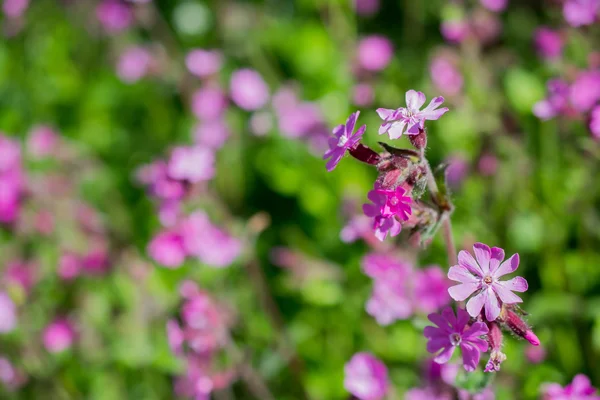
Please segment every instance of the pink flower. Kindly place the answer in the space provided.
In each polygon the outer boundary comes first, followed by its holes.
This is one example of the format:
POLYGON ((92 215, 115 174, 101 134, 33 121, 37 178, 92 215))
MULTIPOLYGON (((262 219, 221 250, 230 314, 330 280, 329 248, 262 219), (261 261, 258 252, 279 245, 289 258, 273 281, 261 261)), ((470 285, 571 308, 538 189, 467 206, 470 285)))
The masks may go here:
POLYGON ((430 75, 433 82, 437 89, 444 94, 451 96, 455 96, 461 92, 463 85, 463 78, 461 73, 451 59, 442 55, 441 55, 434 58, 431 62, 429 70, 430 70, 430 75))
POLYGON ((414 294, 416 306, 425 313, 431 313, 436 311, 449 304, 450 300, 448 293, 448 289, 451 284, 446 277, 442 269, 436 266, 432 266, 427 268, 415 271, 414 284, 414 294))
POLYGON ((226 94, 220 87, 213 85, 207 85, 202 88, 195 91, 192 97, 191 104, 192 111, 197 118, 204 120, 212 120, 221 118, 227 107, 227 99, 226 94))
POLYGON ((334 137, 330 138, 328 142, 329 148, 324 154, 323 159, 331 158, 326 165, 327 171, 332 171, 337 165, 347 150, 355 148, 364 133, 366 129, 365 124, 354 133, 354 128, 360 112, 358 111, 350 115, 345 125, 340 125, 333 129, 333 133, 334 137))
POLYGON ((448 165, 446 172, 446 176, 448 184, 454 188, 459 187, 468 174, 469 170, 469 164, 467 160, 463 157, 459 155, 452 155, 445 161, 448 165))
POLYGON ((402 220, 407 221, 412 212, 410 205, 412 201, 411 197, 405 195, 406 191, 403 187, 399 186, 394 190, 389 190, 378 188, 374 190, 379 194, 383 194, 386 198, 385 205, 380 210, 381 215, 385 217, 396 216, 402 220))
POLYGON ((0 333, 6 333, 10 332, 16 328, 17 322, 16 307, 11 298, 4 292, 0 291, 0 333))
POLYGON ((574 27, 578 27, 593 24, 597 18, 597 15, 600 10, 600 0, 566 0, 563 7, 563 15, 568 24, 574 27))
POLYGON ((148 247, 148 252, 151 258, 161 265, 170 268, 177 268, 181 266, 185 260, 186 254, 183 244, 183 240, 179 233, 172 231, 164 231, 155 236, 149 244, 148 247))
POLYGON ((68 252, 64 252, 61 256, 59 260, 58 267, 58 274, 61 279, 66 280, 71 280, 79 276, 82 267, 80 258, 76 254, 68 252))
POLYGON ((2 157, 0 157, 0 173, 12 171, 16 169, 20 169, 21 161, 21 148, 19 144, 16 140, 11 139, 4 136, 0 132, 0 154, 2 154, 2 157))
POLYGON ((552 79, 547 82, 547 86, 548 94, 547 98, 536 103, 533 108, 533 114, 543 120, 547 120, 553 118, 561 113, 563 113, 567 110, 568 104, 569 85, 561 79, 552 79))
POLYGON ((3 2, 2 9, 5 15, 10 18, 17 18, 22 16, 27 9, 29 5, 29 0, 4 0, 3 2))
POLYGON ((546 358, 547 353, 546 350, 543 346, 537 346, 533 345, 531 346, 527 346, 524 353, 528 361, 533 364, 538 364, 543 362, 546 358))
POLYGON ((385 69, 392 59, 393 53, 393 47, 391 41, 386 37, 378 35, 374 35, 361 39, 359 42, 357 51, 358 63, 360 67, 368 71, 379 71, 385 69))
POLYGON ((437 108, 444 102, 444 98, 440 96, 433 99, 426 108, 421 111, 420 108, 424 105, 426 98, 422 92, 417 92, 414 90, 409 90, 405 95, 407 107, 401 107, 396 110, 380 108, 376 111, 384 121, 379 130, 379 134, 388 133, 391 139, 396 139, 402 136, 405 130, 407 135, 414 135, 418 134, 420 129, 424 129, 425 120, 437 120, 449 110, 445 107, 440 109, 437 108))
POLYGON ((45 328, 42 339, 45 349, 52 353, 59 353, 71 347, 76 335, 74 328, 68 320, 64 319, 57 319, 45 328))
POLYGON ((344 386, 347 391, 360 400, 382 400, 388 391, 389 384, 387 368, 381 361, 369 353, 361 352, 354 355, 349 362, 344 365, 344 386))
POLYGON ((483 243, 476 243, 473 248, 477 262, 467 251, 460 251, 458 255, 458 265, 451 267, 447 277, 454 281, 460 282, 460 284, 452 287, 447 291, 455 301, 463 301, 474 293, 477 293, 467 302, 467 310, 472 317, 477 317, 485 306, 485 316, 488 321, 495 321, 500 313, 502 303, 509 304, 519 303, 523 300, 511 291, 524 292, 528 289, 527 281, 521 277, 516 277, 506 281, 499 281, 499 278, 516 270, 519 264, 519 257, 516 253, 504 262, 504 251, 496 247, 491 248, 483 243))
POLYGON ((215 158, 213 151, 209 149, 196 146, 187 147, 181 146, 173 149, 168 166, 168 174, 172 179, 181 180, 186 180, 192 183, 209 180, 214 176, 215 170, 214 162, 215 158))
POLYGON ((369 106, 373 103, 374 97, 374 93, 373 89, 371 85, 366 83, 360 83, 355 85, 353 89, 353 103, 359 106, 365 107, 369 106))
POLYGON ((480 0, 480 3, 486 8, 491 11, 497 12, 501 12, 502 11, 507 7, 508 1, 509 0, 480 0))
POLYGON ((230 133, 229 127, 225 121, 220 119, 219 119, 198 123, 194 128, 193 137, 194 135, 194 141, 199 144, 215 150, 221 148, 226 142, 229 137, 230 133))
POLYGON ((59 138, 56 132, 49 126, 35 126, 29 133, 27 141, 27 147, 29 154, 38 159, 46 157, 50 155, 55 151, 59 141, 59 138))
POLYGON ((446 307, 441 314, 429 314, 428 319, 437 326, 435 327, 429 326, 425 327, 424 336, 429 339, 427 346, 427 351, 431 353, 435 353, 439 352, 434 359, 435 363, 443 364, 448 363, 457 346, 461 348, 463 359, 463 367, 468 371, 474 371, 479 363, 480 357, 480 353, 488 350, 488 343, 479 337, 488 333, 488 327, 482 322, 476 322, 469 326, 469 315, 462 309, 458 307, 456 317, 451 307, 446 307))
POLYGON ((133 21, 133 15, 129 6, 116 0, 105 0, 99 4, 96 9, 96 17, 103 27, 108 33, 118 33, 128 28, 133 21))
POLYGON ((393 237, 398 235, 402 229, 400 222, 395 217, 395 215, 390 213, 387 207, 388 201, 388 197, 380 192, 373 190, 368 193, 368 199, 374 204, 363 204, 363 210, 364 214, 369 217, 374 218, 373 229, 376 237, 382 242, 387 237, 388 233, 393 237))
POLYGON ((378 12, 380 8, 380 0, 353 0, 354 8, 357 14, 363 16, 371 16, 378 12))
POLYGON ((93 275, 98 275, 105 274, 109 269, 111 265, 109 255, 107 250, 101 248, 97 248, 90 251, 83 257, 81 262, 82 268, 86 273, 93 275))
POLYGON ((595 70, 591 71, 586 71, 580 74, 572 84, 569 90, 569 100, 575 109, 581 112, 585 112, 589 110, 600 101, 600 70, 595 70))
POLYGON ((543 400, 600 400, 600 396, 597 394, 597 390, 592 386, 589 378, 583 374, 579 374, 574 377, 572 382, 563 388, 558 383, 547 384, 543 389, 543 400))
POLYGON ((534 34, 534 44, 537 51, 540 56, 547 59, 556 59, 561 57, 564 42, 560 33, 560 32, 544 27, 539 27, 534 34))
POLYGON ((29 264, 19 261, 15 261, 8 263, 6 270, 4 272, 4 281, 11 285, 15 285, 19 286, 25 293, 29 293, 35 284, 36 279, 34 271, 33 265, 29 264))
POLYGON ((142 47, 130 47, 120 56, 117 65, 117 74, 122 81, 126 83, 132 83, 136 82, 148 74, 152 61, 152 55, 148 50, 142 47))
POLYGON ((166 327, 167 331, 167 336, 169 347, 173 353, 178 356, 183 355, 183 345, 185 338, 184 333, 179 324, 176 320, 170 319, 172 320, 167 321, 166 327))
POLYGON ((442 22, 440 28, 441 33, 445 40, 451 43, 461 43, 469 36, 470 32, 470 28, 468 22, 464 19, 454 19, 452 20, 447 20, 442 22))
POLYGON ((263 136, 267 134, 272 129, 273 125, 273 116, 268 112, 263 111, 261 112, 255 112, 251 117, 249 122, 249 126, 250 130, 254 135, 259 136, 263 136))
POLYGON ((599 106, 594 107, 590 113, 589 125, 589 129, 595 139, 600 139, 600 105, 597 105, 599 106))
POLYGON ((235 104, 244 110, 251 111, 257 110, 263 107, 269 100, 269 88, 259 73, 251 69, 241 69, 234 72, 231 77, 230 88, 231 97, 235 104))
POLYGON ((216 50, 210 50, 196 49, 189 52, 186 57, 185 62, 188 69, 192 74, 200 78, 205 78, 215 74, 221 69, 223 61, 223 57, 220 51, 216 50))

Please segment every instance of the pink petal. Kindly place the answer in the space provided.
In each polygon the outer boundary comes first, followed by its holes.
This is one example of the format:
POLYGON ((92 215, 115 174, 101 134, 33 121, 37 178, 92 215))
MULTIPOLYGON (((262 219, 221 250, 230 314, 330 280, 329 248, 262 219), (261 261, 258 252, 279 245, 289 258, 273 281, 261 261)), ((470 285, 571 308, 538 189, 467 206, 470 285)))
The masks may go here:
POLYGON ((498 278, 504 275, 514 272, 518 268, 519 264, 519 256, 517 252, 507 260, 502 263, 493 274, 494 278, 498 278))
POLYGON ((476 369, 480 359, 480 351, 469 343, 462 342, 460 346, 461 348, 463 359, 463 365, 466 371, 473 371, 476 369))
POLYGON ((378 215, 379 215, 379 208, 376 206, 372 204, 363 204, 363 212, 366 216, 370 217, 374 217, 378 215))
POLYGON ((521 298, 510 291, 510 290, 503 286, 502 282, 497 282, 492 285, 494 290, 502 302, 508 304, 520 303, 522 300, 521 298))
POLYGON ((489 347, 489 343, 485 340, 478 337, 475 337, 470 339, 467 341, 482 352, 486 352, 487 351, 489 347))
POLYGON ((468 269, 470 272, 478 277, 483 278, 483 273, 481 269, 475 260, 469 252, 461 250, 458 255, 458 264, 468 269))
POLYGON ((478 283, 479 279, 472 275, 463 265, 457 265, 450 268, 447 277, 452 280, 463 283, 474 283, 472 282, 478 283))
POLYGON ((497 247, 493 247, 491 248, 490 269, 490 274, 492 274, 493 275, 495 271, 502 262, 504 259, 505 254, 503 249, 497 247))
POLYGON ((418 114, 422 119, 429 120, 437 120, 449 110, 449 109, 445 107, 443 108, 431 111, 423 111, 418 114))
POLYGON ((524 278, 520 277, 515 277, 507 281, 501 281, 496 283, 498 284, 508 289, 508 290, 520 292, 524 292, 528 290, 528 284, 526 280, 524 278))
POLYGON ((462 301, 468 298, 469 296, 480 288, 480 284, 477 282, 471 282, 469 283, 465 283, 453 286, 448 288, 448 292, 451 297, 456 301, 462 301))
POLYGON ((466 305, 466 308, 471 317, 477 317, 480 313, 486 301, 486 291, 484 290, 469 300, 466 305))
POLYGON ((450 342, 448 336, 437 338, 428 341, 426 347, 427 351, 431 353, 435 353, 444 348, 451 347, 452 347, 450 342))
POLYGON ((347 120, 345 127, 345 132, 347 136, 351 135, 355 127, 355 125, 360 113, 360 111, 356 111, 356 112, 350 115, 347 120))
POLYGON ((480 243, 476 243, 473 247, 474 253, 478 263, 482 271, 484 276, 489 274, 490 269, 489 268, 489 264, 491 256, 491 252, 490 247, 484 244, 480 243))
POLYGON ((379 127, 378 134, 380 135, 385 133, 389 131, 393 124, 393 122, 385 122, 379 127))
POLYGON ((457 322, 456 327, 457 325, 458 330, 462 330, 467 324, 469 321, 470 317, 468 313, 463 309, 459 307, 457 309, 457 322))
POLYGON ((421 121, 416 121, 414 124, 410 125, 409 126, 406 133, 415 135, 419 133, 419 129, 421 126, 421 121))
POLYGON ((391 127, 390 127, 388 132, 390 139, 397 139, 401 137, 405 128, 406 124, 405 122, 401 121, 397 121, 393 123, 392 123, 391 127))
MULTIPOLYGON (((345 131, 345 126, 343 125, 339 125, 335 127, 332 132, 334 136, 335 136, 338 140, 341 136, 345 131)), ((336 146, 338 141, 336 140, 335 139, 336 146)))
POLYGON ((473 339, 486 334, 490 331, 489 330, 486 324, 482 322, 475 322, 472 326, 467 329, 463 334, 463 339, 473 339))
POLYGON ((439 364, 443 364, 448 362, 452 356, 455 349, 455 347, 454 346, 450 346, 442 351, 441 353, 434 358, 434 361, 439 364))
POLYGON ((417 91, 411 89, 411 90, 407 91, 405 97, 406 102, 408 110, 419 110, 425 102, 426 100, 424 93, 420 92, 415 92, 417 91))
POLYGON ((384 120, 386 120, 393 114, 395 110, 391 109, 382 108, 378 108, 376 111, 380 118, 384 120))
POLYGON ((433 323, 446 332, 450 332, 451 328, 449 321, 448 321, 442 317, 442 315, 436 313, 432 313, 428 315, 428 319, 433 323))
POLYGON ((491 321, 495 321, 498 317, 500 313, 500 302, 491 288, 489 288, 485 291, 486 295, 485 306, 485 311, 486 319, 491 322, 491 321))
POLYGON ((341 159, 344 155, 345 151, 342 151, 338 152, 334 152, 331 154, 332 158, 326 163, 326 167, 327 171, 331 172, 337 165, 341 159))
POLYGON ((451 328, 456 329, 456 317, 451 307, 446 307, 442 312, 442 316, 445 320, 449 322, 451 328))
POLYGON ((431 339, 445 338, 447 341, 448 337, 446 331, 437 327, 431 326, 426 326, 424 329, 423 334, 426 338, 431 339))
POLYGON ((444 99, 441 95, 432 99, 426 108, 421 111, 425 113, 433 111, 439 107, 444 101, 444 99))

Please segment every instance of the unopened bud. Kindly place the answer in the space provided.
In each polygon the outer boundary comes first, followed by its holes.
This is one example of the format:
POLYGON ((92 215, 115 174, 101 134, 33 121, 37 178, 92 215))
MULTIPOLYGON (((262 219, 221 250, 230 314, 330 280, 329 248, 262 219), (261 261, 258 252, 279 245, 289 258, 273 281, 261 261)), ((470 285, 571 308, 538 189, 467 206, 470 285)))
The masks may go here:
POLYGON ((537 346, 541 344, 538 338, 533 332, 526 322, 519 315, 513 311, 513 307, 510 305, 504 305, 502 311, 501 315, 499 320, 503 323, 518 336, 522 337, 528 341, 533 345, 537 346))
POLYGON ((425 130, 423 129, 419 129, 419 133, 415 135, 407 135, 411 144, 417 149, 420 150, 424 149, 427 145, 427 135, 425 130))

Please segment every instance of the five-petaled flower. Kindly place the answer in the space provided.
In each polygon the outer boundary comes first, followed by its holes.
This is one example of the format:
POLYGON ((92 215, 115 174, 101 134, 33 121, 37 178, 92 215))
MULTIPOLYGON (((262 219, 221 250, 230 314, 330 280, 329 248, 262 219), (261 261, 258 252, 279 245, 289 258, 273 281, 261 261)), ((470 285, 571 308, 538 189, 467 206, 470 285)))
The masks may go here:
POLYGON ((333 129, 333 133, 334 137, 331 137, 328 142, 329 148, 324 154, 323 159, 330 158, 326 165, 327 171, 332 171, 337 165, 347 150, 350 150, 356 147, 366 129, 366 125, 364 125, 355 132, 353 132, 359 115, 361 111, 357 111, 350 115, 345 125, 339 125, 333 129))
POLYGON ((479 363, 480 357, 480 353, 488 350, 488 343, 479 337, 488 333, 488 327, 482 322, 475 322, 469 326, 470 319, 468 313, 458 307, 456 317, 451 307, 446 307, 440 315, 435 313, 428 315, 428 319, 437 326, 427 326, 424 330, 424 336, 429 339, 427 346, 427 351, 431 353, 439 353, 435 356, 434 361, 439 364, 444 364, 448 362, 455 351, 456 347, 460 347, 463 359, 463 365, 466 371, 474 371, 479 363))
POLYGON ((425 109, 419 110, 424 104, 426 100, 425 96, 422 92, 418 92, 414 90, 409 90, 405 95, 407 107, 401 107, 395 110, 382 108, 377 109, 377 112, 384 122, 379 129, 379 134, 388 133, 391 139, 396 139, 402 136, 405 130, 407 135, 417 135, 419 131, 424 129, 425 120, 437 120, 450 109, 446 107, 437 109, 444 102, 444 98, 440 96, 433 99, 425 109))
POLYGON ((376 189, 369 192, 367 197, 373 204, 368 203, 363 205, 363 211, 366 216, 374 218, 373 228, 375 236, 382 242, 389 232, 390 236, 395 236, 399 234, 401 230, 401 224, 396 217, 406 221, 411 213, 410 203, 412 198, 404 196, 405 192, 403 188, 399 187, 395 190, 376 189))
POLYGON ((485 315, 488 321, 494 321, 500 314, 502 303, 509 304, 519 303, 523 300, 511 291, 524 292, 528 289, 527 281, 521 277, 516 277, 506 281, 499 281, 499 278, 516 270, 519 264, 519 257, 516 253, 504 262, 504 250, 496 247, 491 248, 483 243, 476 243, 473 247, 476 261, 470 253, 461 250, 458 255, 458 265, 451 267, 448 274, 448 278, 454 281, 460 282, 460 284, 449 288, 449 294, 455 301, 463 301, 473 294, 478 293, 468 301, 466 308, 471 317, 477 317, 485 306, 485 315))

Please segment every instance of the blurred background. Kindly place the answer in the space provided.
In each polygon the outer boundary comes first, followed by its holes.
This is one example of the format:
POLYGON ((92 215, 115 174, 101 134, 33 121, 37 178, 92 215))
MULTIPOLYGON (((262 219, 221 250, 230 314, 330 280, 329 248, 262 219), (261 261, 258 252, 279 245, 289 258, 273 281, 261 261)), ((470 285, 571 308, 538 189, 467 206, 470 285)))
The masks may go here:
MULTIPOLYGON (((388 137, 376 135, 381 122, 375 109, 404 107, 407 89, 423 90, 428 99, 442 95, 450 112, 429 124, 428 157, 433 166, 446 162, 454 204, 453 227, 458 248, 469 249, 476 240, 521 255, 519 274, 530 282, 522 305, 543 346, 534 350, 527 342, 508 337, 504 350, 508 357, 493 382, 497 399, 536 399, 544 382, 568 383, 578 372, 587 374, 595 386, 600 385, 600 146, 600 70, 598 1, 560 0, 254 0, 2 0, 0 58, 0 399, 101 399, 352 399, 343 386, 344 366, 356 351, 370 351, 387 365, 394 400, 424 383, 426 307, 415 305, 409 316, 381 325, 365 308, 374 282, 360 270, 364 255, 377 252, 392 254, 417 274, 430 266, 442 279, 449 267, 443 241, 437 236, 427 248, 416 247, 404 234, 384 242, 375 241, 360 208, 375 180, 376 170, 347 157, 329 174, 322 159, 332 128, 360 109, 359 123, 368 125, 362 142, 375 149, 388 137)), ((411 147, 403 137, 392 142, 395 147, 411 147)))

